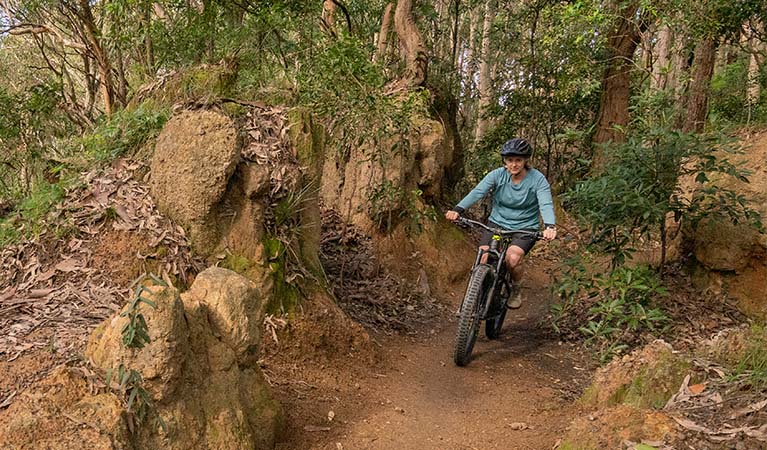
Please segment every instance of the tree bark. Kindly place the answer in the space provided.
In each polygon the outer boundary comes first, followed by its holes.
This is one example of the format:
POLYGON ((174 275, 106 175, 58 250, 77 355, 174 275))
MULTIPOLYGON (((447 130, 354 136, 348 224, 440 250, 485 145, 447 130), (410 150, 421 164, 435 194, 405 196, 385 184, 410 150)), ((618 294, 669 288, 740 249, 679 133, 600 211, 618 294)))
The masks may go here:
POLYGON ((491 73, 492 65, 490 60, 491 48, 490 35, 491 37, 492 26, 495 16, 495 0, 487 0, 485 7, 485 12, 482 36, 482 45, 481 58, 479 72, 479 82, 478 89, 480 98, 479 103, 477 123, 475 131, 475 142, 479 142, 486 132, 489 126, 489 120, 487 115, 492 96, 491 83, 492 85, 491 73))
POLYGON ((759 80, 760 65, 759 56, 764 53, 765 43, 758 38, 757 33, 762 31, 763 27, 759 24, 760 29, 751 31, 749 38, 750 43, 749 47, 750 53, 747 82, 746 103, 749 108, 749 117, 751 108, 758 103, 761 95, 761 86, 759 80))
POLYGON ((151 6, 148 2, 144 7, 143 16, 144 43, 146 72, 151 76, 155 74, 155 67, 154 44, 151 35, 151 6))
POLYGON ((112 116, 114 105, 114 85, 112 75, 112 67, 108 56, 100 41, 95 19, 92 13, 91 7, 88 0, 78 0, 78 15, 82 23, 85 35, 98 66, 100 86, 105 113, 108 118, 112 116))
POLYGON ((653 63, 652 72, 652 77, 651 86, 657 90, 664 90, 668 82, 668 76, 670 69, 670 64, 671 30, 668 25, 663 25, 658 34, 658 40, 656 46, 656 51, 657 57, 653 63))
POLYGON ((406 65, 405 72, 402 77, 396 85, 397 89, 407 89, 424 85, 426 81, 428 65, 428 54, 417 26, 412 12, 414 0, 398 0, 395 10, 394 17, 394 28, 401 43, 405 54, 405 61, 406 65))
POLYGON ((677 30, 674 34, 674 41, 672 49, 671 67, 667 76, 667 89, 673 93, 674 99, 680 100, 686 87, 685 79, 689 68, 689 59, 688 38, 684 33, 677 30))
POLYGON ((699 132, 703 131, 708 110, 709 89, 714 67, 716 52, 716 39, 710 36, 702 39, 696 46, 693 64, 692 79, 686 103, 686 113, 684 117, 684 122, 682 126, 682 131, 687 132, 699 132))
POLYGON ((463 76, 466 81, 466 91, 468 96, 472 95, 474 84, 475 61, 478 23, 481 17, 479 11, 479 7, 475 6, 470 10, 469 19, 469 29, 465 60, 465 66, 463 69, 463 76))
POLYGON ((321 17, 321 27, 323 31, 332 36, 335 37, 337 34, 335 30, 335 18, 336 4, 331 0, 323 0, 323 7, 321 17))
POLYGON ((388 44, 388 38, 391 25, 393 3, 386 3, 382 17, 380 30, 379 32, 376 52, 374 53, 373 60, 374 62, 383 60, 388 44))
MULTIPOLYGON (((616 20, 608 39, 608 46, 610 57, 603 78, 596 132, 593 139, 593 144, 603 144, 611 141, 620 142, 625 141, 625 133, 618 127, 626 127, 629 122, 629 105, 631 78, 633 67, 633 58, 641 38, 641 28, 636 18, 639 7, 639 1, 633 0, 621 7, 617 13, 616 20)), ((598 171, 604 163, 604 155, 599 145, 595 145, 592 167, 598 171)))

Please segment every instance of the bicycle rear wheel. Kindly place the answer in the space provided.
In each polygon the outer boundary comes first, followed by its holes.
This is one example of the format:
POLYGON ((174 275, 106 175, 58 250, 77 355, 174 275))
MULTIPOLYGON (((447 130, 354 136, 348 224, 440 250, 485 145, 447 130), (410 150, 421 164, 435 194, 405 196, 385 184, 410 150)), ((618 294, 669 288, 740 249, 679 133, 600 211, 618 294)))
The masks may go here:
POLYGON ((479 265, 472 272, 469 282, 466 294, 463 301, 460 312, 454 350, 454 361, 457 366, 465 366, 470 360, 473 348, 480 326, 480 312, 486 300, 486 296, 492 284, 492 269, 486 265, 479 265))

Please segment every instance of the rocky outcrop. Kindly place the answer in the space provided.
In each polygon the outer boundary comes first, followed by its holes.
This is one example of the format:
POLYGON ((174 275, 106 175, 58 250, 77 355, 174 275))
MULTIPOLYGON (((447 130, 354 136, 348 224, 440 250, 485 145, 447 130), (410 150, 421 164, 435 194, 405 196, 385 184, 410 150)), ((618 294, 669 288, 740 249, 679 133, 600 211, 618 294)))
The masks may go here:
POLYGON ((673 439, 677 428, 673 419, 661 409, 676 391, 689 370, 690 364, 674 352, 671 346, 662 341, 658 340, 621 358, 614 359, 611 363, 597 371, 591 385, 582 396, 581 404, 589 412, 571 423, 563 439, 561 448, 622 448, 626 441, 638 442, 647 441, 668 441, 673 439))
POLYGON ((147 391, 153 403, 144 421, 131 431, 123 401, 114 392, 96 388, 104 379, 87 378, 89 370, 63 368, 22 395, 6 414, 0 415, 0 447, 14 449, 40 448, 59 449, 199 449, 261 450, 273 448, 282 422, 281 408, 273 398, 257 363, 264 312, 269 286, 260 286, 229 270, 211 267, 200 273, 189 291, 181 295, 172 287, 153 286, 144 295, 157 306, 142 305, 151 341, 141 349, 127 348, 122 341, 122 329, 129 320, 120 313, 107 320, 92 333, 86 353, 96 367, 115 372, 120 366, 140 372, 142 378, 141 387, 147 391), (158 425, 158 416, 168 429, 164 432, 158 425))
POLYGON ((141 372, 145 387, 150 393, 159 416, 163 418, 173 439, 165 439, 165 435, 154 427, 140 427, 138 435, 139 448, 193 449, 265 449, 273 447, 282 416, 279 406, 273 399, 257 363, 264 309, 268 296, 264 288, 226 269, 211 268, 200 273, 189 291, 181 295, 173 288, 151 287, 151 298, 157 308, 143 307, 151 339, 150 343, 140 350, 126 348, 121 341, 121 330, 127 321, 127 317, 117 316, 93 332, 86 352, 96 366, 105 370, 122 365, 141 372))
MULTIPOLYGON (((687 231, 687 240, 691 245, 695 258, 700 264, 696 279, 700 287, 725 292, 738 301, 742 309, 752 315, 759 317, 767 317, 767 298, 764 294, 767 290, 767 234, 760 232, 744 220, 736 224, 725 221, 716 222, 708 220, 702 222, 695 228, 687 231)), ((748 183, 729 177, 715 180, 719 186, 730 189, 750 201, 749 206, 759 214, 762 223, 767 225, 767 134, 762 134, 751 141, 748 147, 742 155, 738 155, 735 162, 742 163, 744 168, 751 172, 748 183)))
POLYGON ((157 139, 151 166, 151 192, 160 210, 187 230, 194 246, 204 253, 210 252, 218 241, 217 220, 218 207, 226 191, 229 179, 234 172, 240 157, 240 147, 237 131, 231 119, 219 112, 203 111, 186 111, 170 119, 157 139))
POLYGON ((341 161, 335 153, 327 155, 322 172, 321 197, 325 204, 331 205, 354 224, 368 231, 380 226, 383 218, 399 219, 408 202, 419 202, 411 193, 418 188, 427 196, 436 196, 441 193, 445 170, 453 161, 454 154, 453 141, 449 139, 442 123, 432 119, 415 117, 413 121, 413 134, 405 138, 390 138, 379 142, 375 149, 369 146, 358 146, 351 149, 347 159, 341 161))

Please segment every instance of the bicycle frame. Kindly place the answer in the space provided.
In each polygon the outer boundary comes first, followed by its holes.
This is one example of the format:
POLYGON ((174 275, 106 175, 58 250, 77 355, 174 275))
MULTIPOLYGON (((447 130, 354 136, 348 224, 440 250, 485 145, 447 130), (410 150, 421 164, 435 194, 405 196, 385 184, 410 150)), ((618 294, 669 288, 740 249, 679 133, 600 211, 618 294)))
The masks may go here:
POLYGON ((488 249, 478 248, 476 258, 472 270, 481 264, 485 264, 493 267, 492 275, 493 277, 493 282, 489 289, 484 302, 480 316, 480 320, 490 320, 495 318, 500 315, 500 311, 491 311, 492 306, 496 303, 496 298, 498 294, 502 289, 504 284, 508 293, 511 289, 511 287, 506 279, 506 274, 507 270, 505 262, 505 256, 510 237, 503 237, 494 233, 488 249), (487 255, 487 262, 481 263, 484 255, 487 255))
POLYGON ((501 312, 501 308, 497 311, 491 311, 491 309, 496 303, 496 298, 498 294, 502 289, 498 288, 505 285, 507 292, 511 292, 511 287, 506 279, 506 274, 507 270, 505 262, 505 255, 510 242, 511 236, 515 234, 528 234, 533 235, 536 239, 540 239, 541 235, 539 232, 532 232, 524 230, 500 230, 489 227, 481 223, 469 219, 461 218, 458 223, 479 226, 493 233, 490 244, 487 249, 479 248, 477 254, 472 271, 480 264, 485 264, 494 269, 492 270, 493 282, 485 298, 480 315, 480 320, 492 320, 499 316, 501 312), (487 262, 482 263, 483 255, 487 255, 487 262))

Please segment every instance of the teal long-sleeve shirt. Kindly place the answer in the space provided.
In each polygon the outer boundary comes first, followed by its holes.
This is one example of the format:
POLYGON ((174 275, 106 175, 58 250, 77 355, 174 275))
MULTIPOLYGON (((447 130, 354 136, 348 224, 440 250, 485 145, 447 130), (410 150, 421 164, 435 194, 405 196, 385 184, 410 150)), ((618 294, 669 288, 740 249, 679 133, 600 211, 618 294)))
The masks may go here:
POLYGON ((556 222, 550 186, 544 175, 536 169, 529 169, 526 175, 518 184, 513 184, 510 173, 502 167, 489 172, 484 178, 471 192, 458 203, 456 210, 461 211, 467 209, 482 198, 493 188, 492 210, 489 220, 506 229, 540 229, 539 212, 545 224, 553 226, 556 222))

